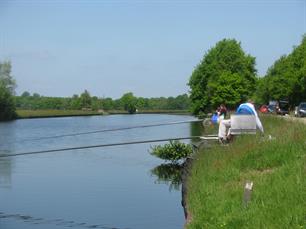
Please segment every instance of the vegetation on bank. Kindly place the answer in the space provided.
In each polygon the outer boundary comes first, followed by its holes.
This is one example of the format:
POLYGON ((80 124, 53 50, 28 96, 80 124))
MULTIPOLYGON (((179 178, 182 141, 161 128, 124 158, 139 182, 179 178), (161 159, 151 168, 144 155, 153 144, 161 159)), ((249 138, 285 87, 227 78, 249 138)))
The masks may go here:
POLYGON ((171 161, 173 163, 177 163, 179 160, 184 159, 190 155, 192 154, 193 150, 192 151, 192 146, 188 144, 186 144, 176 140, 177 141, 170 141, 170 143, 167 143, 163 145, 157 145, 151 148, 151 150, 150 154, 165 160, 171 161))
POLYGON ((84 109, 96 111, 100 110, 109 111, 125 111, 131 113, 135 113, 137 109, 138 111, 142 111, 175 110, 188 110, 190 102, 187 94, 176 96, 178 97, 171 97, 149 98, 137 97, 132 94, 134 93, 125 93, 120 99, 104 98, 98 98, 97 96, 93 96, 86 90, 79 95, 74 95, 71 97, 48 97, 42 96, 36 93, 32 94, 25 92, 20 96, 15 97, 17 109, 28 110, 42 110, 46 109, 51 110, 80 110, 84 109))
POLYGON ((289 101, 291 108, 306 100, 306 35, 303 36, 301 44, 295 47, 292 52, 286 56, 281 57, 268 69, 267 73, 264 77, 260 77, 256 74, 255 61, 255 57, 245 53, 241 47, 241 44, 234 39, 224 39, 220 41, 213 47, 205 53, 204 57, 193 71, 189 81, 191 105, 191 111, 197 115, 204 113, 210 112, 223 103, 230 108, 236 108, 241 102, 245 102, 248 98, 253 98, 257 104, 266 104, 271 100, 279 100, 284 99, 289 101))
MULTIPOLYGON (((21 110, 17 109, 16 112, 17 118, 21 119, 28 118, 34 118, 55 117, 76 116, 85 116, 98 115, 119 114, 128 114, 128 112, 123 110, 115 110, 103 111, 81 110, 52 110, 48 109, 44 110, 21 110)), ((143 111, 141 110, 136 113, 139 114, 189 114, 187 110, 145 110, 143 111)))
POLYGON ((306 126, 298 122, 294 122, 271 116, 261 117, 265 128, 265 137, 249 135, 236 137, 234 141, 226 147, 218 145, 203 150, 196 155, 188 182, 188 191, 187 195, 188 209, 191 214, 192 220, 187 229, 198 228, 304 228, 306 224, 305 218, 306 210, 305 202, 306 196, 306 181, 305 177, 306 171, 306 126), (252 181, 254 184, 250 202, 246 207, 243 203, 244 187, 247 181, 252 181))
POLYGON ((290 54, 281 56, 268 70, 266 76, 260 79, 258 83, 258 87, 256 95, 257 101, 262 103, 270 99, 275 100, 288 99, 292 106, 297 106, 301 102, 306 100, 306 34, 302 40, 301 44, 293 48, 293 50, 290 54))
POLYGON ((204 55, 203 59, 194 70, 189 81, 189 85, 191 89, 191 93, 190 97, 192 102, 191 107, 193 113, 198 114, 202 112, 206 113, 217 107, 222 103, 231 108, 235 108, 240 103, 252 95, 256 88, 256 80, 255 57, 245 54, 241 47, 241 44, 234 39, 224 39, 220 41, 204 55))
POLYGON ((15 81, 11 75, 11 63, 9 62, 5 62, 1 63, 0 61, 0 121, 14 119, 16 116, 15 109, 14 97, 13 99, 14 91, 16 85, 15 81))
POLYGON ((17 116, 17 118, 23 119, 26 118, 39 118, 56 117, 75 116, 83 116, 98 115, 102 115, 103 113, 95 111, 91 111, 73 110, 16 110, 17 116))

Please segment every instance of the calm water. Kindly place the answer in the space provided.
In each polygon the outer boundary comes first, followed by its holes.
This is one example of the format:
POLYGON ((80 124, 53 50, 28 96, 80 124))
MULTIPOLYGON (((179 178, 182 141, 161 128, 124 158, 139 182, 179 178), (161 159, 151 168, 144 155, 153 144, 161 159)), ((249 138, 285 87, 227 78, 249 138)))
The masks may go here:
MULTIPOLYGON (((181 204, 181 194, 179 182, 167 181, 166 176, 160 176, 160 171, 167 170, 167 166, 163 161, 151 156, 148 152, 152 144, 140 144, 114 147, 80 150, 5 158, 0 158, 0 229, 36 229, 91 228, 109 228, 154 229, 158 228, 173 229, 182 228, 184 223, 184 216, 181 204)), ((193 119, 189 116, 165 115, 116 115, 112 116, 102 116, 19 120, 11 122, 0 123, 0 153, 15 153, 58 148, 131 141, 187 136, 197 129, 194 125, 186 124, 120 131, 70 137, 30 141, 23 140, 55 135, 65 134, 103 129, 125 127, 146 124, 168 122, 193 119)))

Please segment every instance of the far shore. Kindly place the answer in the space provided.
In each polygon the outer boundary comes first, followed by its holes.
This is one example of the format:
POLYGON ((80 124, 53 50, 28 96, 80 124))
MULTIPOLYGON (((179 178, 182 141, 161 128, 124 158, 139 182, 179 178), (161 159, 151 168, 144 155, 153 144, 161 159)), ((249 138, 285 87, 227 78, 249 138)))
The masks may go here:
MULTIPOLYGON (((18 110, 20 109, 16 110, 17 115, 17 119, 22 119, 41 118, 45 118, 64 117, 85 116, 90 116, 109 115, 124 114, 128 114, 128 112, 121 110, 98 111, 70 110, 18 110)), ((189 111, 185 110, 142 110, 144 111, 139 111, 135 114, 167 114, 186 115, 190 115, 189 111)))

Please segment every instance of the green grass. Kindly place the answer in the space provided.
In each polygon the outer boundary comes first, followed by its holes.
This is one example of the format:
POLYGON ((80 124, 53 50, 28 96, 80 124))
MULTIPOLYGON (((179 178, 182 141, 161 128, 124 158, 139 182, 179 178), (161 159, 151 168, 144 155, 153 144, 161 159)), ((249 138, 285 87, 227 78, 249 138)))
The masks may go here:
POLYGON ((264 116, 262 120, 265 128, 265 135, 263 139, 259 136, 238 136, 233 143, 226 147, 217 145, 198 153, 196 156, 188 183, 187 201, 189 210, 192 216, 192 220, 187 229, 215 228, 306 228, 306 183, 305 179, 306 169, 305 165, 306 157, 306 125, 296 122, 286 121, 276 117, 264 116), (248 181, 253 181, 254 184, 250 203, 246 208, 243 204, 244 185, 248 181), (269 135, 276 139, 268 140, 269 135))
POLYGON ((75 116, 83 116, 96 115, 100 115, 102 114, 96 111, 91 111, 73 110, 16 110, 18 118, 37 118, 52 117, 56 117, 75 116))

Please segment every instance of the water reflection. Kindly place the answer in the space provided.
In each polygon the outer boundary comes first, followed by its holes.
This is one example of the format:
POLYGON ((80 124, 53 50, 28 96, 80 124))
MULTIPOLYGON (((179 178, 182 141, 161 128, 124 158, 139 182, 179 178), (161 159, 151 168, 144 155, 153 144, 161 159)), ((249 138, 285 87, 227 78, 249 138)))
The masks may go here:
POLYGON ((218 131, 218 125, 216 124, 209 125, 205 125, 205 128, 204 125, 203 126, 202 122, 192 122, 194 123, 190 123, 190 135, 193 136, 213 135, 216 135, 218 131))
MULTIPOLYGON (((4 158, 0 158, 0 188, 9 188, 11 187, 12 165, 12 158, 8 157, 2 157, 4 158)), ((0 154, 9 154, 9 151, 0 151, 0 154)))
MULTIPOLYGON (((13 149, 14 151, 14 146, 11 142, 10 144, 11 139, 15 139, 16 137, 16 132, 15 128, 10 128, 11 125, 15 125, 16 123, 15 121, 12 121, 8 122, 1 122, 0 125, 0 155, 3 154, 10 154, 13 149)), ((13 159, 9 157, 2 157, 4 158, 0 158, 0 188, 11 188, 12 180, 12 171, 13 159)))
POLYGON ((191 163, 192 163, 192 159, 193 158, 189 157, 181 164, 177 163, 165 163, 158 166, 151 170, 152 175, 157 177, 156 183, 160 183, 169 185, 169 191, 175 190, 178 191, 181 189, 182 198, 181 200, 181 204, 183 208, 184 212, 185 220, 187 220, 189 216, 187 209, 186 203, 187 185, 187 179, 189 175, 191 163))
POLYGON ((199 122, 193 122, 191 123, 190 124, 190 136, 199 136, 204 135, 205 132, 203 127, 201 123, 199 122))
MULTIPOLYGON (((121 228, 110 226, 99 224, 91 224, 84 222, 77 222, 72 220, 58 219, 49 219, 39 218, 33 217, 29 215, 15 214, 7 214, 3 212, 0 212, 0 219, 5 220, 11 219, 21 221, 28 224, 37 225, 46 225, 61 226, 69 228, 90 228, 111 229, 121 229, 121 228)), ((127 229, 129 228, 124 228, 127 229)))
POLYGON ((176 190, 180 190, 180 186, 182 182, 181 176, 182 168, 183 170, 183 165, 176 163, 165 163, 158 166, 151 170, 151 174, 157 177, 157 179, 155 182, 159 184, 165 184, 169 185, 169 191, 176 190))

